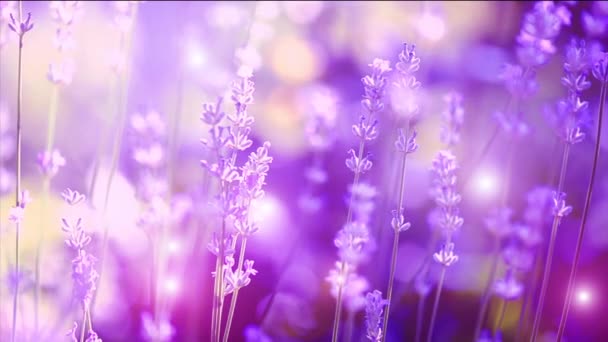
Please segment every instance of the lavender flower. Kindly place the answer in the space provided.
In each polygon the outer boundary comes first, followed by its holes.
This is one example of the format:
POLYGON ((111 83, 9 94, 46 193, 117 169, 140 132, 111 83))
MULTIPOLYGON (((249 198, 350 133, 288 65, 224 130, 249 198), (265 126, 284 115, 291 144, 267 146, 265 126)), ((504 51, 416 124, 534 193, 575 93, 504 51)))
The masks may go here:
POLYGON ((586 45, 584 41, 580 41, 573 40, 567 49, 564 65, 565 76, 562 79, 562 83, 566 88, 568 92, 566 97, 558 102, 555 117, 552 122, 556 127, 559 136, 567 143, 572 145, 581 142, 585 136, 583 128, 588 120, 588 102, 581 99, 582 92, 590 87, 590 82, 586 79, 589 68, 589 58, 587 54, 586 45))
POLYGON ((26 206, 31 202, 31 198, 28 190, 21 191, 17 205, 9 209, 9 221, 14 222, 12 223, 20 224, 24 218, 26 206))
POLYGON ((388 304, 388 301, 382 298, 382 293, 375 289, 372 293, 367 293, 366 298, 366 315, 365 315, 367 335, 366 336, 370 341, 377 342, 382 340, 382 336, 384 332, 382 330, 382 319, 384 307, 388 304))
POLYGON ((450 92, 444 96, 444 101, 446 102, 447 106, 446 110, 442 113, 443 121, 440 135, 442 143, 447 146, 452 146, 456 144, 460 141, 460 133, 464 120, 464 110, 462 106, 462 95, 456 92, 450 92))
POLYGON ((448 240, 446 248, 451 249, 449 241, 453 233, 459 230, 463 224, 463 219, 459 215, 457 206, 460 202, 461 198, 456 189, 456 175, 455 173, 457 169, 455 156, 450 151, 442 150, 436 156, 432 163, 432 170, 435 176, 434 181, 435 186, 434 190, 435 202, 442 212, 438 223, 440 228, 444 231, 448 240))
POLYGON ((504 238, 510 235, 513 231, 513 225, 511 224, 512 210, 506 207, 492 210, 489 215, 485 220, 485 226, 487 230, 495 236, 500 239, 504 238))
POLYGON ((172 338, 175 333, 175 330, 171 323, 165 318, 161 318, 157 324, 154 319, 148 312, 144 312, 141 316, 142 322, 142 335, 144 340, 152 342, 152 341, 159 342, 169 342, 172 338))
POLYGON ((523 291, 523 286, 516 278, 513 271, 509 270, 506 273, 504 278, 497 280, 494 286, 494 290, 496 294, 505 300, 510 301, 515 300, 520 297, 523 291))
MULTIPOLYGON (((97 259, 85 249, 91 241, 90 236, 84 231, 81 218, 71 221, 62 217, 62 231, 69 236, 65 241, 66 245, 75 252, 75 256, 72 262, 72 278, 74 282, 74 296, 83 306, 83 311, 88 311, 91 300, 96 289, 96 283, 99 276, 95 268, 97 259)), ((84 195, 70 189, 66 189, 61 195, 69 205, 74 208, 84 199, 84 195)))
POLYGON ((65 166, 66 162, 65 158, 61 154, 56 148, 52 152, 46 151, 39 153, 37 159, 37 163, 42 174, 46 177, 51 178, 55 176, 58 172, 61 167, 65 166))
POLYGON ((608 53, 604 52, 606 53, 603 53, 603 57, 598 60, 593 66, 592 73, 595 78, 599 81, 603 83, 604 83, 608 82, 608 53))
POLYGON ((566 25, 570 25, 570 11, 564 6, 560 5, 556 5, 551 1, 539 1, 535 5, 532 11, 528 12, 524 17, 521 30, 517 40, 520 45, 517 50, 518 57, 521 64, 527 67, 535 67, 546 63, 551 55, 555 53, 556 49, 553 43, 561 31, 562 26, 566 25))
POLYGON ((369 241, 369 233, 366 225, 359 222, 352 222, 347 224, 339 231, 337 233, 334 243, 337 248, 340 259, 350 264, 357 264, 362 257, 363 246, 369 241))
POLYGON ((566 194, 562 192, 561 193, 553 192, 553 215, 557 217, 562 218, 570 214, 572 210, 572 207, 567 205, 566 204, 565 200, 566 194))

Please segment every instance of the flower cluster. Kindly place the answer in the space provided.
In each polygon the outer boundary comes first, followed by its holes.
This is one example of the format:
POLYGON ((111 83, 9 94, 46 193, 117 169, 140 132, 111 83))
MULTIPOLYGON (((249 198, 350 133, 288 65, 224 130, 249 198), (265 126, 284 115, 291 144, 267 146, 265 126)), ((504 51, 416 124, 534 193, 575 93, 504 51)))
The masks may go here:
POLYGON ((38 154, 37 161, 38 166, 42 174, 49 179, 54 177, 58 172, 61 167, 65 166, 66 162, 65 158, 61 154, 58 149, 53 149, 55 150, 41 152, 38 154))
POLYGON ((420 109, 417 99, 418 91, 421 84, 416 78, 415 74, 420 68, 420 59, 416 54, 415 45, 404 43, 403 49, 398 57, 399 61, 396 63, 395 67, 398 73, 398 77, 394 83, 396 91, 392 93, 392 102, 393 106, 398 112, 411 121, 415 121, 420 109))
POLYGON ((562 5, 557 5, 552 1, 538 1, 531 11, 525 14, 520 33, 517 38, 518 45, 517 53, 520 63, 525 67, 536 67, 545 64, 556 51, 554 42, 564 25, 570 25, 571 18, 571 14, 567 7, 562 5))
POLYGON ((47 73, 48 80, 54 84, 68 85, 72 82, 75 66, 73 59, 69 54, 74 49, 73 25, 76 19, 78 19, 82 12, 82 3, 79 1, 50 1, 51 16, 56 22, 58 26, 55 33, 54 42, 54 46, 61 55, 61 60, 58 62, 53 62, 49 64, 49 69, 47 73))
POLYGON ((14 207, 10 208, 9 213, 9 221, 17 224, 18 229, 20 224, 24 218, 25 210, 26 206, 31 202, 31 198, 28 190, 24 190, 20 192, 17 203, 14 207))
POLYGON ((433 255, 435 261, 445 266, 449 266, 458 260, 458 256, 454 252, 454 245, 452 241, 453 234, 459 230, 463 224, 463 218, 459 216, 458 205, 461 201, 461 197, 456 190, 456 184, 457 178, 455 173, 457 169, 456 160, 455 156, 449 151, 441 150, 432 162, 432 170, 434 174, 434 186, 435 202, 440 209, 441 214, 438 223, 439 227, 445 235, 446 241, 438 252, 433 255))
POLYGON ((572 145, 583 141, 585 134, 582 129, 587 125, 589 120, 587 111, 588 107, 588 102, 581 99, 582 92, 592 86, 587 77, 590 66, 590 60, 585 41, 580 41, 572 40, 566 51, 566 59, 564 63, 564 75, 561 80, 567 90, 567 94, 565 98, 558 101, 556 110, 549 117, 552 123, 555 127, 558 135, 564 142, 572 145))
POLYGON ((583 26, 588 36, 593 37, 597 37, 599 38, 605 35, 608 31, 608 6, 606 2, 600 1, 596 1, 592 3, 590 11, 584 10, 581 15, 583 26))
MULTIPOLYGON (((86 248, 91 241, 90 237, 85 231, 82 225, 82 219, 70 220, 66 218, 62 218, 62 231, 67 234, 66 245, 75 252, 75 256, 72 262, 72 278, 74 282, 74 296, 83 306, 84 310, 88 310, 93 296, 96 289, 96 282, 99 275, 95 269, 97 258, 91 254, 87 252, 86 248)), ((85 196, 77 192, 67 188, 62 194, 64 201, 73 208, 85 200, 85 196)))
POLYGON ((208 247, 224 263, 222 274, 225 281, 222 291, 225 295, 250 284, 250 277, 258 272, 253 267, 253 260, 238 260, 237 270, 233 269, 235 265, 234 253, 236 242, 239 238, 244 241, 258 230, 258 224, 249 219, 249 212, 252 201, 260 199, 265 195, 263 189, 273 158, 269 156, 270 143, 266 142, 248 155, 248 159, 240 168, 236 164, 237 152, 249 149, 253 143, 249 136, 255 119, 246 110, 253 102, 254 82, 250 78, 251 74, 244 74, 231 84, 231 99, 235 107, 235 112, 231 114, 224 113, 221 108, 222 102, 221 98, 214 104, 204 104, 201 121, 210 126, 208 133, 210 138, 201 141, 217 161, 202 160, 201 165, 220 183, 220 193, 216 198, 224 224, 231 221, 234 234, 223 231, 215 234, 208 247))
POLYGON ((31 19, 31 13, 28 13, 27 18, 23 22, 22 17, 20 22, 15 19, 13 13, 9 13, 10 21, 8 25, 9 29, 15 33, 19 38, 20 49, 23 47, 23 38, 27 32, 31 31, 34 25, 31 19))
POLYGON ((440 138, 442 143, 446 146, 450 147, 456 144, 460 141, 460 133, 464 120, 464 110, 462 104, 462 95, 457 92, 450 92, 444 96, 444 100, 448 106, 442 115, 443 119, 443 124, 441 127, 440 138))
POLYGON ((375 290, 372 292, 366 294, 365 301, 366 306, 365 309, 366 335, 369 340, 375 342, 381 341, 383 333, 382 328, 382 320, 384 307, 388 304, 388 301, 382 298, 382 292, 375 290))

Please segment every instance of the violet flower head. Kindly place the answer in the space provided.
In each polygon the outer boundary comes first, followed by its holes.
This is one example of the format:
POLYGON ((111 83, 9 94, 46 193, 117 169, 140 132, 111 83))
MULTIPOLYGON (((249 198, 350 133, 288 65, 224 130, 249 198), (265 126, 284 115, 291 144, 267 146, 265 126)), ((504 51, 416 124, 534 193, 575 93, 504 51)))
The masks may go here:
POLYGON ((58 149, 54 149, 52 152, 46 151, 39 153, 37 159, 37 163, 42 174, 46 177, 51 178, 55 176, 58 172, 61 167, 65 166, 66 162, 65 158, 61 154, 58 149))
POLYGON ((504 238, 510 235, 513 231, 513 226, 511 222, 512 212, 513 211, 509 208, 504 207, 492 210, 489 215, 484 221, 485 226, 488 231, 492 234, 498 238, 504 238))
POLYGON ((147 341, 169 342, 172 338, 175 333, 175 330, 173 326, 166 318, 162 317, 157 324, 151 314, 144 312, 141 317, 142 321, 142 336, 146 342, 147 341))
POLYGON ((450 235, 461 228, 463 224, 463 219, 459 215, 457 207, 461 200, 461 196, 458 193, 456 187, 456 173, 457 168, 455 156, 450 152, 446 150, 441 150, 432 162, 432 171, 434 175, 434 192, 435 202, 441 211, 441 215, 438 221, 439 226, 445 233, 450 235))
POLYGON ((334 90, 325 86, 314 86, 302 96, 302 100, 306 118, 305 133, 311 148, 316 151, 325 151, 329 149, 334 142, 336 137, 335 130, 338 108, 338 96, 334 90))
POLYGON ((364 245, 370 240, 369 232, 367 226, 359 222, 350 222, 337 232, 336 237, 334 240, 334 244, 338 249, 339 258, 349 264, 357 264, 363 256, 362 253, 364 245))
POLYGON ((391 226, 397 233, 403 232, 407 230, 411 227, 411 223, 410 222, 406 222, 403 213, 403 208, 398 209, 400 210, 392 210, 391 215, 392 213, 391 226))
POLYGON ((32 200, 29 194, 29 190, 24 190, 20 193, 17 205, 10 208, 9 211, 9 215, 8 220, 16 224, 20 224, 23 220, 25 215, 25 208, 32 200))
POLYGON ((89 330, 87 337, 85 341, 86 342, 103 342, 103 341, 97 334, 97 333, 91 330, 89 330))
MULTIPOLYGON (((15 33, 19 36, 21 40, 24 35, 28 32, 33 29, 34 24, 31 20, 31 13, 28 13, 26 20, 18 23, 14 17, 12 13, 10 15, 10 22, 8 25, 9 29, 15 33)), ((22 48, 22 43, 21 46, 22 48)))
POLYGON ((510 94, 515 98, 525 99, 535 94, 538 89, 538 83, 536 80, 536 72, 533 70, 525 70, 522 66, 514 64, 506 64, 503 68, 502 72, 499 75, 499 79, 503 81, 510 94))
POLYGON ((419 112, 419 106, 417 96, 421 83, 416 79, 415 74, 420 68, 420 58, 416 56, 415 45, 411 44, 404 44, 404 48, 398 56, 399 60, 395 66, 399 76, 394 84, 396 88, 391 97, 392 102, 395 109, 406 117, 415 120, 419 112))
POLYGON ((594 1, 592 5, 590 11, 584 11, 581 13, 581 17, 583 24, 584 29, 588 36, 593 37, 601 37, 605 35, 608 31, 608 6, 605 1, 594 1))
POLYGON ((368 183, 364 182, 359 182, 359 183, 351 185, 349 189, 350 194, 349 197, 353 212, 353 220, 365 224, 369 224, 373 210, 375 209, 375 198, 378 192, 376 188, 368 183))
POLYGON ((406 136, 403 129, 399 128, 398 131, 398 136, 394 144, 397 151, 403 153, 410 154, 418 150, 419 145, 416 143, 417 131, 413 130, 412 134, 406 139, 406 136))
POLYGON ((566 25, 570 25, 570 11, 564 6, 560 5, 556 5, 551 1, 538 1, 531 11, 525 14, 520 33, 517 39, 519 46, 517 50, 517 54, 520 62, 523 66, 530 67, 536 67, 545 64, 549 59, 551 55, 555 53, 556 49, 554 45, 554 41, 560 33, 562 26, 566 25))
POLYGON ((566 203, 565 199, 566 195, 564 192, 558 193, 557 192, 553 192, 553 215, 562 218, 568 215, 572 212, 572 206, 570 206, 566 205, 566 203))
POLYGON ((580 142, 584 139, 585 135, 583 128, 589 120, 587 111, 589 103, 581 99, 582 92, 590 87, 591 83, 587 80, 587 76, 589 68, 589 59, 585 42, 573 40, 568 46, 566 52, 566 60, 564 64, 565 75, 562 79, 562 84, 567 88, 567 96, 558 102, 556 111, 549 117, 551 122, 556 128, 559 137, 569 144, 575 144, 580 142))
POLYGON ((433 259, 438 263, 446 267, 450 266, 454 263, 458 261, 459 257, 458 255, 454 253, 454 243, 449 243, 443 244, 439 251, 433 254, 433 259))
POLYGON ((494 290, 495 294, 501 297, 506 301, 510 301, 518 299, 522 295, 523 291, 523 284, 517 280, 515 276, 513 271, 509 270, 506 273, 504 278, 496 281, 494 285, 494 290))
MULTIPOLYGON (((366 110, 366 114, 362 115, 362 119, 376 115, 383 111, 384 107, 383 99, 385 96, 385 90, 387 83, 386 74, 391 71, 390 62, 388 61, 376 58, 369 66, 372 68, 371 74, 364 77, 361 80, 364 86, 364 94, 361 103, 366 110)), ((377 136, 377 132, 375 129, 375 122, 369 123, 368 121, 368 127, 360 126, 357 131, 353 125, 353 131, 359 138, 367 140, 373 140, 377 136)))
MULTIPOLYGON (((91 254, 85 249, 91 241, 90 237, 84 230, 81 217, 72 221, 62 217, 62 231, 67 234, 66 245, 75 252, 75 256, 72 260, 72 278, 74 282, 74 296, 83 306, 83 310, 88 310, 91 301, 96 290, 96 285, 99 275, 95 268, 97 258, 91 254)), ((63 192, 62 196, 69 205, 74 209, 85 197, 74 190, 68 189, 63 192)))
POLYGON ((460 131, 464 122, 464 110, 462 104, 463 99, 461 94, 457 92, 450 92, 444 96, 444 100, 448 106, 442 114, 443 122, 441 129, 440 138, 442 143, 447 146, 452 146, 456 144, 460 141, 460 131))
POLYGON ((596 79, 602 83, 607 83, 608 81, 608 53, 604 51, 603 56, 603 57, 598 60, 593 66, 592 71, 593 75, 596 79))
POLYGON ((225 294, 229 294, 238 289, 240 289, 248 285, 251 281, 250 277, 257 274, 259 272, 253 268, 254 260, 245 260, 243 265, 243 269, 233 270, 234 260, 230 256, 226 264, 228 267, 225 266, 224 270, 225 288, 225 294))
POLYGON ((353 173, 358 174, 363 174, 369 171, 373 167, 373 163, 370 159, 370 155, 362 156, 361 158, 355 153, 354 149, 350 149, 347 154, 350 154, 350 157, 346 159, 345 163, 348 169, 350 169, 353 173))
POLYGON ((375 290, 372 292, 366 294, 366 308, 365 312, 366 332, 367 332, 366 336, 370 341, 377 342, 382 340, 383 331, 382 330, 382 320, 384 308, 388 305, 388 301, 382 297, 382 292, 375 290))

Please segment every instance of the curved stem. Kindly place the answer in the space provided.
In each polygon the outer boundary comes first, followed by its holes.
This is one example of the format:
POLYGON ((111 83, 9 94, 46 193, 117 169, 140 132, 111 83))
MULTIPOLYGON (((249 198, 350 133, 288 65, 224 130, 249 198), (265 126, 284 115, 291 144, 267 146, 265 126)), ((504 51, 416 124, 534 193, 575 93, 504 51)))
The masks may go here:
MULTIPOLYGON (((560 222, 560 216, 555 215, 553 220, 551 233, 544 270, 539 298, 536 309, 534 321, 532 330, 531 339, 532 342, 536 341, 542 315, 543 306, 548 284, 549 277, 551 269, 553 254, 557 232, 560 222)), ((567 166, 570 148, 570 144, 566 143, 564 149, 560 174, 557 190, 558 194, 562 192, 567 166)))
MULTIPOLYGON (((382 342, 384 342, 387 336, 388 322, 392 297, 396 267, 399 243, 399 231, 395 229, 392 250, 391 263, 388 283, 387 296, 387 304, 384 313, 382 333, 382 342)), ((397 210, 400 215, 403 205, 404 199, 405 177, 407 153, 403 152, 401 169, 400 182, 398 206, 397 210)), ((406 125, 405 136, 405 141, 408 142, 409 128, 409 121, 406 125)))
MULTIPOLYGON (((223 339, 224 342, 228 342, 228 339, 235 310, 238 294, 240 289, 238 288, 234 290, 231 299, 231 301, 225 329, 223 339)), ((244 254, 246 246, 247 238, 242 236, 237 272, 242 272, 242 270, 244 259, 244 254)))
MULTIPOLYGON (((347 277, 347 268, 346 263, 342 260, 339 276, 343 278, 343 281, 339 283, 338 287, 338 291, 334 316, 332 335, 332 342, 337 342, 339 333, 340 318, 341 316, 343 297, 343 287, 347 277)), ((350 197, 347 216, 346 225, 350 224, 352 220, 354 198, 354 194, 350 197)), ((363 157, 365 144, 364 140, 361 140, 359 145, 358 158, 360 161, 363 157)), ((359 183, 360 173, 357 169, 354 175, 352 186, 355 186, 359 183)))
POLYGON ((479 338, 483 324, 484 324, 486 311, 491 297, 491 291, 494 281, 496 275, 497 267, 499 261, 500 251, 500 241, 496 237, 491 268, 486 285, 482 299, 480 308, 477 319, 476 324, 474 335, 474 342, 479 338))
POLYGON ((601 139, 602 123, 604 106, 606 99, 606 82, 603 82, 601 90, 599 111, 593 162, 591 172, 590 180, 589 182, 582 214, 582 218, 577 239, 573 263, 571 267, 568 283, 566 299, 564 302, 557 337, 557 342, 561 341, 564 333, 573 292, 574 283, 576 276, 579 259, 585 231, 589 208, 590 206, 595 179, 600 152, 601 139))
POLYGON ((494 340, 499 341, 497 334, 500 332, 504 318, 508 304, 504 299, 500 299, 500 314, 499 314, 497 322, 494 328, 494 334, 493 332, 494 340))
POLYGON ((420 342, 422 333, 423 323, 424 310, 426 299, 426 295, 419 297, 417 308, 416 330, 415 333, 415 342, 420 342))
POLYGON ((438 283, 434 301, 431 318, 427 338, 427 342, 431 342, 437 313, 438 309, 438 306, 440 298, 445 277, 446 270, 447 266, 442 266, 440 277, 438 283))
MULTIPOLYGON (((21 123, 22 91, 22 60, 23 34, 19 34, 18 64, 17 75, 17 142, 16 165, 16 184, 15 205, 20 206, 21 178, 21 161, 22 139, 21 123)), ((15 287, 13 296, 12 317, 12 334, 11 341, 15 342, 16 335, 17 312, 20 281, 19 270, 19 250, 20 228, 20 222, 16 221, 15 248, 15 287)), ((22 1, 19 1, 18 5, 19 17, 19 23, 22 23, 22 1)))
MULTIPOLYGON (((118 104, 119 126, 114 140, 111 163, 110 171, 105 189, 102 213, 102 223, 104 226, 104 230, 102 243, 101 262, 99 270, 98 287, 101 287, 106 260, 109 236, 109 226, 105 219, 106 219, 111 187, 118 165, 127 116, 127 103, 130 78, 130 68, 126 68, 124 72, 125 76, 122 80, 122 93, 119 98, 118 104)), ((133 29, 129 33, 128 37, 123 33, 121 37, 121 45, 126 45, 126 50, 130 53, 132 45, 132 41, 133 29)), ((136 23, 137 7, 133 5, 133 22, 136 23)), ((90 310, 93 311, 98 291, 91 302, 90 310)))
POLYGON ((87 310, 83 310, 83 317, 81 327, 80 339, 79 340, 80 342, 84 342, 85 330, 85 329, 87 322, 88 319, 87 310))

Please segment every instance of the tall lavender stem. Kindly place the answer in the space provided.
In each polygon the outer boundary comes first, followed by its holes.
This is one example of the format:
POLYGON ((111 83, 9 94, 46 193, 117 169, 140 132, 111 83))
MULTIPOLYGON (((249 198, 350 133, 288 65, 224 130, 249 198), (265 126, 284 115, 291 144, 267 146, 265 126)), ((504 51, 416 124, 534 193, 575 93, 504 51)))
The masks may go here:
MULTIPOLYGON (((395 272, 396 268, 399 243, 399 235, 402 230, 394 229, 394 235, 390 268, 387 293, 387 304, 384 310, 383 326, 382 331, 382 341, 385 341, 391 302, 394 283, 395 272)), ((405 183, 405 177, 407 154, 409 153, 403 152, 402 161, 400 172, 399 199, 398 205, 399 211, 403 206, 405 183)), ((408 141, 409 121, 406 125, 405 137, 405 141, 408 141)))
POLYGON ((606 76, 606 63, 608 63, 608 57, 604 61, 604 72, 603 79, 598 77, 602 83, 600 95, 600 101, 597 126, 595 148, 590 180, 588 186, 582 215, 582 219, 578 234, 574 256, 573 265, 572 265, 568 282, 567 293, 563 308, 557 335, 557 342, 561 341, 564 333, 571 301, 574 289, 573 290, 584 235, 588 213, 592 195, 600 152, 602 126, 604 107, 606 100, 607 85, 608 79, 606 76))
MULTIPOLYGON (((99 270, 99 282, 100 286, 103 278, 104 270, 107 257, 109 234, 109 224, 105 222, 109 201, 110 193, 112 182, 118 167, 118 164, 127 117, 127 104, 130 76, 130 70, 126 69, 124 78, 122 78, 122 91, 120 95, 118 103, 119 117, 119 126, 114 140, 110 171, 104 194, 104 199, 102 213, 102 223, 104 226, 104 230, 102 243, 101 262, 99 270)), ((126 50, 130 52, 132 44, 133 29, 130 29, 128 36, 124 33, 121 34, 121 46, 126 45, 126 50)), ((133 22, 135 22, 137 15, 137 5, 132 5, 132 9, 133 22)), ((93 311, 97 293, 96 291, 90 310, 93 311)))
POLYGON ((434 300, 434 302, 431 316, 427 338, 427 342, 431 342, 437 313, 441 294, 444 281, 445 277, 445 273, 447 268, 446 266, 442 266, 440 275, 434 300))
MULTIPOLYGON (((534 321, 531 336, 531 341, 535 342, 538 332, 546 293, 548 285, 548 280, 550 273, 557 232, 561 217, 557 215, 555 215, 553 220, 550 239, 544 269, 539 298, 536 308, 534 321)), ((565 143, 560 171, 559 182, 558 181, 557 192, 558 194, 562 193, 565 178, 570 148, 570 144, 565 143)))
MULTIPOLYGON (((17 142, 16 161, 16 171, 15 175, 16 179, 15 186, 16 190, 15 199, 15 206, 20 206, 21 202, 21 165, 22 137, 21 122, 22 114, 21 110, 22 106, 22 61, 23 39, 24 34, 32 28, 29 13, 26 23, 23 22, 22 1, 19 1, 18 6, 19 25, 18 26, 11 14, 12 24, 10 27, 19 37, 17 80, 17 131, 16 138, 17 142)), ((20 231, 20 220, 16 220, 15 249, 15 270, 16 278, 14 289, 12 311, 12 333, 11 341, 15 342, 16 336, 17 314, 19 291, 19 253, 20 231)))
MULTIPOLYGON (((224 342, 228 342, 229 335, 234 314, 236 306, 239 290, 237 287, 234 291, 231 298, 231 301, 225 329, 223 339, 224 342)), ((240 252, 237 270, 241 270, 243 268, 244 256, 247 241, 247 237, 243 237, 241 241, 240 252)))

